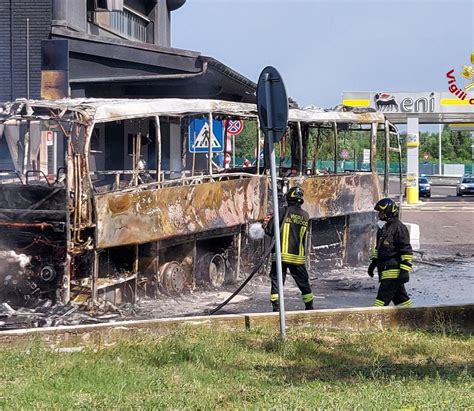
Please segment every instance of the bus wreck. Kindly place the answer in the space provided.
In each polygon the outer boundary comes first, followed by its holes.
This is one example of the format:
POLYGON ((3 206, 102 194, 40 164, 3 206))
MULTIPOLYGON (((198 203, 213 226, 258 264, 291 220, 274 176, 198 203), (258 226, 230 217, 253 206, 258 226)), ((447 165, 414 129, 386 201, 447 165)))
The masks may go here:
POLYGON ((13 159, 15 171, 3 170, 0 188, 0 215, 1 249, 5 256, 2 279, 5 286, 3 299, 13 304, 23 304, 35 296, 59 302, 92 303, 102 298, 115 303, 134 300, 138 289, 152 296, 156 293, 177 294, 194 286, 196 280, 206 281, 216 287, 239 276, 242 246, 246 243, 245 229, 249 223, 264 219, 267 207, 267 178, 259 174, 260 164, 247 168, 226 169, 213 152, 213 144, 206 144, 210 149, 192 149, 198 138, 205 139, 214 136, 213 128, 224 127, 227 120, 236 116, 253 128, 256 148, 260 138, 255 107, 247 104, 194 100, 108 100, 18 101, 5 106, 2 124, 13 159), (29 262, 16 270, 10 268, 21 256, 29 262), (191 135, 193 121, 204 126, 191 135))
MULTIPOLYGON (((72 99, 55 101, 34 101, 20 100, 6 104, 0 115, 0 141, 11 153, 11 164, 3 164, 0 173, 0 279, 3 283, 2 300, 18 307, 44 298, 60 304, 72 303, 92 306, 99 301, 109 301, 114 304, 135 300, 138 294, 155 297, 161 294, 176 295, 202 284, 215 288, 238 279, 263 257, 263 242, 251 239, 247 233, 251 223, 263 220, 268 211, 269 176, 265 168, 263 141, 255 105, 222 101, 169 99, 151 100, 117 100, 72 99)), ((298 183, 305 189, 305 207, 312 221, 308 243, 310 262, 322 267, 325 261, 355 264, 368 255, 375 217, 371 207, 381 196, 376 166, 377 146, 387 174, 391 139, 390 126, 382 114, 342 109, 329 111, 318 109, 290 109, 289 132, 278 148, 280 183, 282 191, 298 183), (359 162, 339 158, 341 153, 357 135, 363 140, 353 157, 366 156, 359 162)), ((384 190, 388 192, 388 178, 384 179, 384 190)))
POLYGON ((367 260, 374 236, 376 215, 373 211, 374 204, 381 198, 381 194, 388 195, 389 187, 388 173, 391 155, 397 163, 401 164, 401 153, 399 137, 396 127, 389 123, 382 114, 370 109, 354 109, 350 107, 341 106, 331 111, 313 107, 304 110, 291 109, 289 115, 289 132, 280 144, 280 161, 287 157, 286 166, 284 160, 280 165, 280 174, 284 177, 287 188, 299 184, 305 191, 305 201, 303 207, 309 214, 311 222, 309 229, 307 252, 310 264, 316 262, 319 267, 347 264, 354 265, 367 260), (381 187, 377 170, 377 159, 383 166, 383 187, 381 187))

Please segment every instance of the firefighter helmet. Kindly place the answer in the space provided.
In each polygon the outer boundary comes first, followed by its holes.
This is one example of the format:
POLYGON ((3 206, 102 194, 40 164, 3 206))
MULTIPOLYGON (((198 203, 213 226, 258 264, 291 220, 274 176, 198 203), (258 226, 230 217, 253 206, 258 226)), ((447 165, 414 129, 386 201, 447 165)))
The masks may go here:
POLYGON ((288 190, 286 194, 286 198, 288 203, 296 203, 303 204, 304 200, 304 192, 302 188, 297 186, 295 186, 288 190))
POLYGON ((377 202, 374 208, 376 211, 381 212, 384 214, 384 218, 380 218, 383 220, 387 220, 391 218, 396 217, 399 215, 399 210, 398 206, 392 199, 388 198, 383 198, 377 202))

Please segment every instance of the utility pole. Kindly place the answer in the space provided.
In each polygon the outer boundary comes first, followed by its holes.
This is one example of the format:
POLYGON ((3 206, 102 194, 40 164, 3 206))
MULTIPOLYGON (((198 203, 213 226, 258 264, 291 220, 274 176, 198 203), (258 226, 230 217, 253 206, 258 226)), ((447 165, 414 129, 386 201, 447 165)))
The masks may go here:
POLYGON ((438 149, 439 151, 439 175, 442 175, 442 124, 439 124, 439 137, 438 141, 439 145, 438 149))
POLYGON ((27 74, 26 72, 27 78, 27 85, 26 83, 27 89, 27 99, 29 99, 30 93, 30 48, 29 41, 30 43, 29 22, 29 18, 27 18, 26 21, 26 68, 27 74))

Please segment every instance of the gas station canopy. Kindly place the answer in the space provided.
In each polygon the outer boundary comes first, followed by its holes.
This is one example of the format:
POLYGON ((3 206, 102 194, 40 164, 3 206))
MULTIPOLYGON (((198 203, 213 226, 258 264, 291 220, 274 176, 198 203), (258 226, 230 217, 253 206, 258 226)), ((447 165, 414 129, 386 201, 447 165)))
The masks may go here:
POLYGON ((417 117, 420 124, 451 123, 474 123, 474 95, 468 94, 463 100, 450 92, 343 92, 343 104, 348 106, 359 107, 371 107, 385 114, 388 120, 394 123, 407 123, 407 118, 412 117, 417 117))

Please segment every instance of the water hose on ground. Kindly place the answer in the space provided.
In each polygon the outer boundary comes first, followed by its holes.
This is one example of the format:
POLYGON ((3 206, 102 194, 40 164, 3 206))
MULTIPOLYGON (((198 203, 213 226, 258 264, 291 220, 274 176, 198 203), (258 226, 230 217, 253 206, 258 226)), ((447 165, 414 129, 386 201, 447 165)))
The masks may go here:
POLYGON ((260 262, 252 271, 249 275, 244 281, 231 296, 230 296, 223 302, 213 309, 207 314, 212 315, 214 314, 230 302, 248 283, 259 270, 266 261, 272 250, 274 245, 274 239, 272 239, 271 243, 269 248, 260 262))

